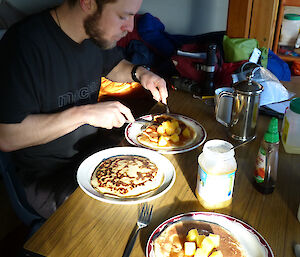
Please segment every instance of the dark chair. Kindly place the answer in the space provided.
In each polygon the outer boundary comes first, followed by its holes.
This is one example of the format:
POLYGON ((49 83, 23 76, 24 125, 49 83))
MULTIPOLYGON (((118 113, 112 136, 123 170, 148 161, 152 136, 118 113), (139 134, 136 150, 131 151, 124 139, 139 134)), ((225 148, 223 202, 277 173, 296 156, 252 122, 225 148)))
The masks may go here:
POLYGON ((10 153, 0 151, 0 174, 2 175, 4 183, 8 193, 12 206, 18 217, 22 222, 30 228, 30 235, 32 234, 44 223, 45 219, 38 214, 36 212, 29 204, 27 201, 24 189, 22 184, 17 176, 15 167, 11 157, 10 153))

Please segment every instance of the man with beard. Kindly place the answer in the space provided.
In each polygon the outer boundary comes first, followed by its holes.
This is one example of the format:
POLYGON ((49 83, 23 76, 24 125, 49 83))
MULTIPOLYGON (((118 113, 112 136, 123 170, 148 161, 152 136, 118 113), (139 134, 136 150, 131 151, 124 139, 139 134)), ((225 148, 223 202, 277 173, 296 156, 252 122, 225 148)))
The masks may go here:
POLYGON ((0 126, 0 151, 11 152, 19 174, 24 185, 28 201, 41 216, 48 218, 77 186, 75 178, 76 169, 83 159, 93 150, 101 148, 101 137, 97 128, 109 129, 123 126, 126 120, 135 121, 129 108, 117 101, 97 102, 102 75, 113 81, 123 82, 140 81, 143 87, 151 92, 155 100, 165 102, 168 95, 165 81, 142 66, 135 66, 123 59, 120 49, 116 48, 116 42, 133 30, 134 16, 140 8, 142 0, 67 0, 58 7, 31 16, 11 27, 3 37, 0 44, 1 67, 0 126))

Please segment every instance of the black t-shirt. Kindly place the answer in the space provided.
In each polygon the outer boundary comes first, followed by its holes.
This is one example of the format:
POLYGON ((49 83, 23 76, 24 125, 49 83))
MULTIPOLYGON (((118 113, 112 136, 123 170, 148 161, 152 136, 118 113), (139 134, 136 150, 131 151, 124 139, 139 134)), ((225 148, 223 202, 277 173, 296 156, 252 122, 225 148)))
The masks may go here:
MULTIPOLYGON (((28 114, 46 114, 58 112, 73 106, 96 103, 101 81, 101 76, 107 75, 123 58, 122 51, 118 48, 107 50, 102 50, 91 40, 85 40, 80 44, 76 43, 59 28, 48 11, 46 11, 27 18, 11 27, 0 41, 0 75, 1 80, 0 87, 1 91, 0 98, 0 123, 20 123, 28 114)), ((26 148, 14 152, 15 160, 19 169, 31 180, 37 177, 50 172, 56 172, 63 169, 77 167, 80 151, 85 151, 85 157, 88 150, 87 148, 91 142, 102 144, 92 138, 97 135, 97 128, 87 125, 83 125, 74 131, 46 144, 26 148)))

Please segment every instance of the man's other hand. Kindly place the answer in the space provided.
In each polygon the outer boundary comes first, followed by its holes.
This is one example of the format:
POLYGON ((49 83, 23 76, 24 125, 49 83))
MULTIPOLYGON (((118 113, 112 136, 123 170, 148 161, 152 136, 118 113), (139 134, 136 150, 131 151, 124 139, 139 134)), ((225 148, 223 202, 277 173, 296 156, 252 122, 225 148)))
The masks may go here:
POLYGON ((154 99, 159 102, 166 104, 167 102, 168 93, 165 80, 154 73, 142 67, 138 69, 144 69, 138 72, 140 72, 140 80, 143 87, 148 90, 152 93, 154 99))

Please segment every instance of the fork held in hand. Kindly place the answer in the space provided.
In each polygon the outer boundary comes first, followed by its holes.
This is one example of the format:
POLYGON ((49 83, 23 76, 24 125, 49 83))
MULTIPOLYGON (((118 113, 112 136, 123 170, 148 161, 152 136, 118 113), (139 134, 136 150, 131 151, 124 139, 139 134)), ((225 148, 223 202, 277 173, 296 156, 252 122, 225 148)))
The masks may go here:
POLYGON ((140 209, 138 220, 134 230, 133 230, 131 234, 128 242, 125 249, 122 257, 129 257, 135 243, 139 230, 145 227, 150 223, 152 216, 153 205, 150 205, 146 203, 141 207, 141 211, 140 209))
POLYGON ((162 102, 158 102, 162 105, 163 105, 166 111, 166 114, 170 114, 170 109, 167 103, 166 104, 162 102))
POLYGON ((170 114, 170 110, 168 104, 165 104, 166 108, 166 113, 169 114, 170 114))

